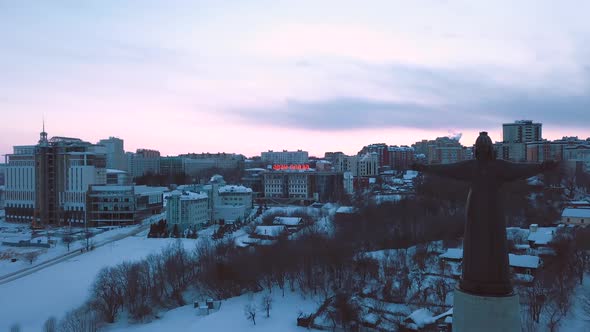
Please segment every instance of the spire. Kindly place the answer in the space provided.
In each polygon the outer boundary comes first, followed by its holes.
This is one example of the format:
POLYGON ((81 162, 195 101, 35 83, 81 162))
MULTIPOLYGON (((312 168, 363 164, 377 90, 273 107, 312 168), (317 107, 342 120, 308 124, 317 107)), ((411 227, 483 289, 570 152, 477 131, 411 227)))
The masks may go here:
POLYGON ((41 144, 47 144, 48 142, 48 138, 47 140, 48 135, 46 131, 45 130, 45 123, 44 116, 43 114, 42 123, 42 131, 40 134, 40 138, 38 143, 41 144))

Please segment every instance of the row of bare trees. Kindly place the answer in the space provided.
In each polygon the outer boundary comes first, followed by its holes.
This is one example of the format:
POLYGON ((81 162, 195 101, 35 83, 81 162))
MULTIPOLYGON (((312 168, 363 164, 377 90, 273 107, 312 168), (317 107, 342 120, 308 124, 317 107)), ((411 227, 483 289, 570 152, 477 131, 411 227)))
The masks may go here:
POLYGON ((528 315, 525 317, 533 328, 540 324, 548 327, 550 331, 557 331, 562 320, 571 310, 574 299, 573 295, 578 285, 582 285, 585 274, 589 272, 590 228, 577 228, 572 230, 563 230, 557 234, 551 244, 552 249, 556 252, 554 256, 549 256, 544 259, 544 268, 537 275, 533 283, 529 286, 520 288, 520 292, 526 305, 528 315))

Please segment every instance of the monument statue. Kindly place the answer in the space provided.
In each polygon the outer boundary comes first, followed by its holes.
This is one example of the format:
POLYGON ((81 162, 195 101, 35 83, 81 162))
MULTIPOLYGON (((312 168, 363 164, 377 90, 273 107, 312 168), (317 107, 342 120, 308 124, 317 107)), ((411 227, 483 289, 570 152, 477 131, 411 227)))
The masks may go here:
POLYGON ((463 291, 474 295, 487 296, 505 296, 513 293, 512 285, 510 281, 505 218, 501 202, 500 188, 504 183, 533 176, 541 172, 555 168, 557 162, 549 161, 541 163, 514 163, 502 160, 496 160, 492 141, 486 132, 481 132, 475 143, 475 159, 452 164, 430 165, 413 164, 415 170, 469 182, 471 186, 467 200, 463 250, 463 273, 458 287, 463 291))

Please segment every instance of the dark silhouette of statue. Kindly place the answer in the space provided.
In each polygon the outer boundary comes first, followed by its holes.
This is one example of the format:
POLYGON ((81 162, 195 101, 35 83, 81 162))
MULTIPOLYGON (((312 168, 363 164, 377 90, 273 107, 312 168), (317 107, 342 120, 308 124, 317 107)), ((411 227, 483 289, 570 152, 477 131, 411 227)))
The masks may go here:
POLYGON ((464 161, 452 164, 432 165, 413 165, 415 170, 464 181, 470 182, 471 186, 467 200, 466 219, 463 249, 463 272, 459 285, 460 289, 471 294, 482 295, 499 296, 512 294, 512 285, 510 280, 505 217, 501 202, 500 189, 504 183, 533 176, 543 171, 554 168, 557 164, 553 161, 548 161, 540 164, 536 163, 514 163, 502 160, 496 160, 492 142, 486 132, 481 132, 475 143, 475 160, 464 161))

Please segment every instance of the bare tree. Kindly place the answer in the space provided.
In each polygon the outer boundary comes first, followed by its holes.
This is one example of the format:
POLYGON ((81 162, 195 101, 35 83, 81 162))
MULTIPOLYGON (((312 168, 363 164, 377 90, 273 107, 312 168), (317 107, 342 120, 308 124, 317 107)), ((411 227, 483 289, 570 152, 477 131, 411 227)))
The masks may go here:
POLYGON ((67 246, 67 251, 69 252, 70 250, 70 246, 74 239, 71 235, 68 234, 64 236, 62 240, 63 244, 67 246))
POLYGON ((111 323, 115 321, 116 316, 123 304, 124 299, 123 295, 123 285, 124 283, 121 277, 121 269, 118 267, 107 267, 100 271, 96 279, 92 288, 92 296, 90 302, 91 307, 99 313, 106 322, 111 323))
POLYGON ((255 326, 256 324, 256 317, 257 309, 255 304, 253 303, 248 303, 244 308, 244 312, 247 319, 252 321, 255 326))
POLYGON ((57 322, 56 318, 52 316, 46 320, 43 327, 43 331, 46 332, 57 332, 57 322))
POLYGON ((272 304, 273 300, 271 295, 269 294, 265 294, 261 299, 261 305, 262 309, 266 311, 266 317, 269 318, 270 316, 270 311, 272 307, 272 304))
POLYGON ((550 332, 558 331, 559 326, 564 316, 565 316, 558 303, 554 301, 550 301, 545 307, 545 311, 546 323, 548 328, 550 332))
POLYGON ((533 283, 528 287, 523 288, 524 292, 523 296, 528 304, 528 309, 530 318, 534 323, 539 323, 541 315, 543 311, 547 301, 547 290, 543 286, 539 279, 535 279, 533 283))
POLYGON ((60 321, 59 328, 59 332, 94 332, 98 331, 98 323, 99 321, 95 312, 86 305, 82 307, 71 311, 66 314, 64 318, 60 321))
POLYGON ((446 298, 448 294, 451 290, 451 286, 447 280, 443 278, 438 278, 434 283, 434 292, 441 305, 445 305, 446 301, 446 298))
POLYGON ((24 254, 24 258, 32 265, 35 260, 37 259, 40 254, 40 252, 38 251, 31 251, 24 254))

